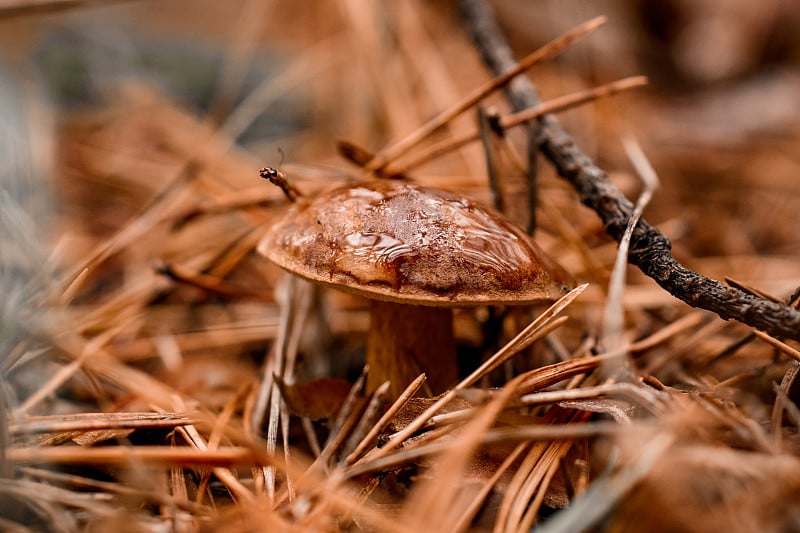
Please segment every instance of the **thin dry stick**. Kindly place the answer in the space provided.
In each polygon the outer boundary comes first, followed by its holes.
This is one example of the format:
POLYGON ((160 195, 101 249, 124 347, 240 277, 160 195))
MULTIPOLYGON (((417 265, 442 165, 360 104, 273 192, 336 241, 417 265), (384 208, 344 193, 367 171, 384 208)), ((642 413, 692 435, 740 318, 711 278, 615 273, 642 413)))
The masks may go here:
MULTIPOLYGON (((506 204, 507 204, 506 196, 500 188, 500 183, 503 179, 503 173, 499 172, 497 167, 500 157, 498 147, 498 133, 492 130, 490 120, 497 119, 496 109, 491 109, 487 110, 483 105, 478 105, 477 110, 478 134, 483 150, 489 186, 492 193, 493 203, 494 208, 499 211, 507 214, 506 204)), ((519 219, 514 221, 519 223, 519 219)))
MULTIPOLYGON (((775 336, 800 340, 800 313, 790 307, 758 298, 701 275, 685 267, 672 256, 670 240, 642 218, 635 228, 631 240, 629 262, 639 268, 672 295, 690 305, 712 311, 724 319, 734 319, 775 336)), ((634 211, 633 205, 609 179, 607 173, 601 169, 581 150, 555 117, 546 115, 539 118, 539 149, 553 165, 560 176, 570 182, 578 192, 583 203, 594 210, 601 219, 608 234, 619 242, 634 211)), ((491 8, 485 0, 462 0, 461 4, 469 30, 485 62, 496 75, 507 72, 516 66, 510 47, 496 22, 491 8)), ((509 87, 511 104, 518 110, 538 106, 541 102, 531 83, 519 83, 509 87)))
MULTIPOLYGON (((507 129, 521 125, 548 113, 556 113, 564 111, 585 103, 616 94, 623 91, 647 85, 647 78, 640 76, 635 76, 614 81, 610 83, 554 98, 538 105, 519 112, 501 116, 499 125, 502 129, 507 129)), ((389 175, 405 173, 436 158, 450 153, 454 150, 479 139, 481 133, 477 130, 465 132, 430 146, 409 160, 395 167, 390 167, 385 173, 389 175)))
MULTIPOLYGON (((781 416, 784 410, 797 429, 800 429, 800 407, 786 395, 786 393, 783 389, 783 385, 773 384, 773 390, 776 395, 776 399, 780 400, 782 404, 779 412, 781 416)), ((774 447, 777 450, 781 450, 780 443, 782 442, 776 438, 776 443, 774 447)), ((779 428, 772 433, 777 434, 781 433, 780 428, 781 421, 779 419, 777 426, 779 428)))
POLYGON ((480 87, 452 107, 440 113, 403 139, 385 148, 373 157, 365 168, 372 171, 380 170, 393 160, 405 153, 455 117, 469 109, 482 99, 492 92, 506 84, 517 75, 529 69, 538 63, 554 56, 562 51, 572 43, 593 31, 606 22, 605 17, 597 17, 577 27, 535 51, 522 60, 513 68, 480 87))
MULTIPOLYGON (((536 225, 537 189, 536 185, 537 175, 535 146, 526 150, 527 161, 523 162, 522 156, 512 142, 500 122, 499 112, 491 108, 489 113, 484 113, 482 106, 478 106, 478 124, 485 157, 489 184, 495 203, 495 207, 531 235, 535 233, 536 225), (501 170, 497 166, 502 164, 505 168, 501 170)), ((526 122, 526 129, 530 130, 530 124, 526 122)), ((530 134, 526 136, 530 145, 530 134)))

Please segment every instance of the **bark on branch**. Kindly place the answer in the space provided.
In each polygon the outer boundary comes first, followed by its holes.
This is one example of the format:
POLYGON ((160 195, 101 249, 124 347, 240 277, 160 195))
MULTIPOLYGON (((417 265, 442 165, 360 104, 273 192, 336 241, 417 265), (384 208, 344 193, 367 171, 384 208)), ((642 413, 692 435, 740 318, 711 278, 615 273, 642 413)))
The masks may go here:
MULTIPOLYGON (((685 267, 672 256, 670 241, 660 231, 641 219, 633 231, 628 260, 672 295, 692 306, 712 311, 724 319, 734 319, 775 336, 800 340, 800 313, 788 306, 762 299, 699 274, 685 267)), ((608 234, 619 242, 635 207, 608 178, 607 173, 596 165, 577 145, 555 117, 547 115, 538 119, 538 126, 534 132, 539 151, 553 164, 558 174, 574 186, 584 204, 593 209, 601 219, 608 234)), ((484 61, 496 76, 513 68, 515 60, 505 37, 495 21, 494 14, 485 0, 462 0, 461 4, 467 27, 484 61)), ((541 101, 533 85, 527 78, 519 77, 507 86, 506 94, 515 111, 538 105, 541 101)))

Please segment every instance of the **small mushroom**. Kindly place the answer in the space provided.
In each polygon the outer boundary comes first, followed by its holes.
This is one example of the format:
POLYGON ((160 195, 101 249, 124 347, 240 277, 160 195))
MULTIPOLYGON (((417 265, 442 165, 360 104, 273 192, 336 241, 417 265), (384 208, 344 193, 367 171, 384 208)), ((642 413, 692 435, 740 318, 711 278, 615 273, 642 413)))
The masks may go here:
POLYGON ((370 325, 367 342, 368 390, 373 390, 386 380, 391 380, 391 394, 396 397, 421 371, 426 373, 432 393, 442 392, 458 379, 452 312, 453 307, 500 304, 527 304, 559 298, 572 285, 571 277, 521 230, 501 215, 471 201, 443 191, 392 180, 377 180, 340 187, 311 199, 300 198, 257 246, 260 253, 287 271, 317 283, 371 299, 370 325))

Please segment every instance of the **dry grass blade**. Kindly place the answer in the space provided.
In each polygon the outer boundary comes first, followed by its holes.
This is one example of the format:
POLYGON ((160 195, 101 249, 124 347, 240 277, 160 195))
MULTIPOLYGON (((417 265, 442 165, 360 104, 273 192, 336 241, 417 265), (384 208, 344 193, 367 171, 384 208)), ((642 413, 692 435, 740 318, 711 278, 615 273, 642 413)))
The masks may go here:
POLYGON ((375 434, 380 431, 375 429, 379 424, 384 415, 383 411, 387 398, 390 385, 388 381, 380 385, 372 394, 366 407, 358 420, 357 424, 340 449, 338 455, 345 458, 342 462, 346 465, 351 455, 357 452, 358 446, 365 441, 370 442, 375 434))
MULTIPOLYGON (((255 500, 255 497, 251 490, 244 486, 228 466, 235 466, 235 462, 229 465, 209 465, 214 474, 225 486, 235 498, 242 502, 251 502, 255 500)), ((224 450, 221 447, 214 450, 209 450, 207 443, 194 426, 188 425, 177 428, 179 433, 183 436, 187 443, 191 445, 197 453, 214 455, 224 450)), ((255 447, 252 446, 244 450, 249 450, 252 455, 261 457, 261 461, 253 461, 245 464, 249 466, 275 467, 271 456, 267 457, 263 454, 255 452, 255 447)), ((175 447, 168 449, 174 453, 181 452, 180 448, 175 447)))
POLYGON ((659 399, 656 391, 626 382, 620 383, 610 383, 597 386, 590 386, 565 390, 539 392, 525 395, 519 398, 518 402, 523 405, 532 405, 554 403, 573 400, 596 398, 600 396, 622 396, 645 408, 652 414, 656 414, 661 411, 659 399))
POLYGON ((24 466, 19 469, 30 477, 56 484, 73 487, 84 490, 94 490, 126 497, 136 497, 162 505, 174 507, 202 515, 210 514, 210 509, 186 500, 179 499, 161 492, 134 488, 119 483, 99 481, 91 478, 49 470, 24 466))
POLYGON ((192 161, 187 163, 181 170, 151 201, 144 211, 108 240, 99 244, 88 256, 82 264, 78 265, 66 279, 61 297, 61 303, 67 304, 74 298, 89 275, 110 257, 124 248, 134 243, 164 219, 179 193, 196 175, 198 171, 199 163, 192 161))
MULTIPOLYGON (((634 229, 651 199, 659 183, 657 175, 644 154, 640 146, 633 137, 625 137, 624 146, 628 154, 644 184, 644 189, 640 195, 622 238, 619 242, 619 246, 610 281, 607 301, 604 312, 602 343, 607 350, 619 350, 625 343, 623 336, 623 330, 624 314, 622 300, 625 289, 626 271, 628 260, 628 252, 634 229)), ((624 364, 619 360, 611 361, 607 369, 609 377, 613 377, 619 369, 610 365, 619 365, 624 364)))
POLYGON ((762 331, 754 330, 754 334, 759 338, 777 349, 782 353, 790 357, 796 361, 800 362, 800 350, 798 350, 762 331))
POLYGON ((396 158, 402 155, 415 146, 452 119, 473 106, 487 95, 508 83, 516 76, 544 60, 548 59, 559 53, 575 41, 593 31, 605 23, 605 17, 597 17, 577 27, 554 40, 522 59, 515 68, 480 87, 449 109, 442 112, 406 137, 380 151, 366 166, 367 170, 375 171, 383 168, 396 158))
POLYGON ((321 453, 310 470, 313 471, 315 466, 318 468, 327 469, 329 461, 333 458, 335 453, 346 440, 359 421, 361 413, 357 406, 359 397, 364 389, 366 381, 366 373, 369 369, 365 369, 365 371, 356 381, 350 391, 339 413, 333 422, 329 436, 321 453))
POLYGON ((259 454, 250 448, 238 447, 221 447, 215 450, 196 450, 189 448, 170 448, 163 446, 120 446, 93 448, 75 447, 65 447, 34 447, 12 448, 7 450, 7 459, 17 464, 32 463, 117 465, 124 466, 150 465, 155 466, 193 466, 210 468, 258 465, 267 465, 273 463, 263 454, 259 454))
POLYGON ((490 403, 478 411, 470 422, 455 436, 448 451, 442 453, 441 457, 432 469, 430 481, 418 487, 407 504, 409 522, 432 531, 452 531, 454 526, 462 516, 464 509, 459 505, 458 498, 462 483, 463 471, 468 461, 481 443, 487 430, 493 425, 498 415, 516 392, 516 381, 511 381, 492 399, 490 403))
POLYGON ((370 432, 366 434, 359 444, 355 448, 346 458, 344 462, 345 466, 351 466, 362 456, 369 446, 373 444, 378 435, 407 403, 419 390, 422 386, 426 378, 424 373, 415 379, 398 397, 377 422, 373 426, 370 432))
POLYGON ((562 322, 555 317, 578 298, 586 288, 585 284, 571 291, 560 299, 535 319, 528 326, 506 345, 477 369, 451 389, 440 396, 433 404, 402 430, 391 437, 388 442, 364 458, 373 461, 385 456, 421 428, 443 407, 455 398, 459 391, 471 386, 487 373, 500 366, 511 357, 543 335, 550 332, 562 322))
POLYGON ((80 337, 65 331, 62 336, 53 336, 50 342, 64 353, 75 360, 81 359, 81 354, 86 353, 92 355, 83 358, 83 367, 99 376, 112 382, 142 399, 157 405, 166 411, 181 410, 184 406, 179 393, 162 382, 139 370, 120 363, 104 349, 94 349, 87 351, 87 342, 80 337))
MULTIPOLYGON (((170 336, 175 346, 180 353, 186 355, 210 349, 221 349, 234 346, 243 346, 265 340, 274 339, 279 329, 278 321, 266 317, 262 322, 250 323, 232 324, 215 328, 210 328, 200 331, 176 334, 170 336)), ((116 359, 125 362, 139 362, 160 357, 157 348, 158 342, 165 337, 141 337, 134 340, 122 341, 111 347, 111 351, 116 359)))
MULTIPOLYGON (((529 504, 531 496, 537 483, 543 474, 549 462, 547 455, 552 452, 554 442, 540 441, 534 443, 522 459, 507 487, 505 494, 498 510, 494 525, 493 532, 516 531, 523 514, 529 504)), ((562 411, 550 411, 542 418, 542 424, 548 427, 561 426, 566 417, 562 411)))
POLYGON ((90 431, 102 429, 167 428, 193 423, 193 420, 180 413, 125 412, 126 413, 82 413, 71 415, 55 415, 31 417, 9 424, 9 432, 13 435, 19 435, 37 433, 79 431, 90 431))
POLYGON ((65 10, 101 5, 105 6, 113 2, 122 3, 129 2, 133 0, 3 0, 0 4, 0 19, 27 16, 65 10))
MULTIPOLYGON (((499 126, 504 129, 512 128, 547 114, 562 112, 588 102, 646 85, 647 79, 641 76, 634 76, 596 87, 554 98, 529 109, 499 117, 499 126)), ((450 138, 431 145, 404 161, 388 168, 385 173, 389 175, 404 174, 434 159, 450 153, 454 150, 479 139, 481 133, 477 130, 460 133, 450 138)))
POLYGON ((590 489, 568 508, 557 515, 538 529, 546 533, 564 533, 589 530, 629 491, 646 475, 662 455, 666 453, 674 441, 674 436, 667 434, 657 436, 645 445, 636 461, 625 467, 612 476, 602 478, 595 482, 590 489))
MULTIPOLYGON (((536 390, 552 386, 563 381, 585 374, 595 369, 606 359, 615 355, 607 354, 602 356, 595 356, 573 359, 542 367, 520 374, 521 381, 519 389, 522 398, 536 390)), ((458 410, 448 413, 431 417, 427 425, 433 426, 455 422, 472 416, 474 409, 469 409, 458 410)), ((490 396, 491 392, 486 394, 490 396)))
POLYGON ((562 111, 589 102, 625 91, 646 86, 649 80, 644 76, 631 76, 602 85, 551 99, 537 106, 500 117, 500 126, 506 130, 547 114, 562 111))
MULTIPOLYGON (((793 361, 785 373, 779 385, 775 385, 776 391, 776 397, 773 405, 771 419, 771 427, 775 442, 777 448, 781 448, 783 436, 780 430, 783 420, 783 411, 798 407, 788 398, 788 392, 794 384, 800 372, 800 361, 793 361)), ((800 419, 795 416, 795 423, 800 429, 800 419)))
MULTIPOLYGON (((266 422, 267 431, 265 436, 267 453, 272 456, 277 448, 278 431, 282 420, 288 420, 288 414, 278 385, 272 375, 278 375, 285 381, 293 380, 291 373, 302 333, 302 326, 308 316, 311 299, 311 286, 291 276, 284 276, 284 291, 280 291, 281 307, 281 325, 279 334, 271 351, 272 355, 265 363, 264 374, 260 387, 257 407, 253 412, 252 428, 260 430, 262 423, 266 422)), ((275 468, 270 466, 265 469, 266 493, 271 502, 275 500, 275 468)), ((283 431, 284 439, 288 438, 287 431, 283 431)))
MULTIPOLYGON (((523 512, 521 516, 517 513, 510 517, 511 521, 515 526, 513 531, 528 531, 532 529, 549 487, 563 460, 573 444, 571 441, 556 441, 549 445, 541 463, 537 467, 537 472, 533 473, 526 482, 526 486, 523 494, 534 496, 527 505, 517 508, 523 512)), ((588 419, 588 414, 583 416, 588 419)))
POLYGON ((161 263, 155 267, 159 273, 168 277, 175 281, 199 288, 210 293, 228 298, 245 299, 249 298, 268 302, 272 301, 274 297, 271 291, 259 291, 233 283, 228 282, 215 276, 195 272, 179 264, 161 263))
MULTIPOLYGON (((541 425, 540 424, 507 428, 491 428, 483 434, 481 441, 485 445, 534 441, 570 440, 619 434, 624 428, 617 423, 601 421, 593 422, 541 425)), ((453 443, 439 437, 450 433, 452 428, 440 428, 437 434, 426 442, 418 443, 381 456, 367 455, 364 460, 357 463, 345 473, 347 478, 355 478, 366 473, 385 471, 397 466, 409 463, 424 457, 428 457, 443 453, 450 449, 453 443)))
POLYGON ((549 322, 555 319, 555 317, 576 300, 587 288, 589 284, 583 284, 570 291, 535 319, 501 349, 457 385, 454 389, 461 389, 471 386, 487 374, 500 366, 511 357, 528 346, 540 337, 542 329, 549 326, 549 322))
POLYGON ((501 478, 517 460, 529 444, 522 443, 517 445, 514 449, 504 460, 494 473, 491 478, 487 479, 482 488, 472 501, 463 511, 460 518, 453 526, 452 531, 458 532, 467 530, 489 494, 501 478))

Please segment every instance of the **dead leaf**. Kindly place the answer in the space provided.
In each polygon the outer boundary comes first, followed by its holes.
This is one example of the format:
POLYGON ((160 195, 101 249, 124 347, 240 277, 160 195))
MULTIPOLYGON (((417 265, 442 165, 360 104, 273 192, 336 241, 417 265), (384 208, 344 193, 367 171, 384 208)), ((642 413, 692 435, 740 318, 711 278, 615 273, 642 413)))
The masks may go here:
POLYGON ((276 382, 291 414, 310 418, 315 420, 333 417, 340 409, 352 386, 346 379, 324 377, 303 383, 287 384, 276 375, 276 382))

